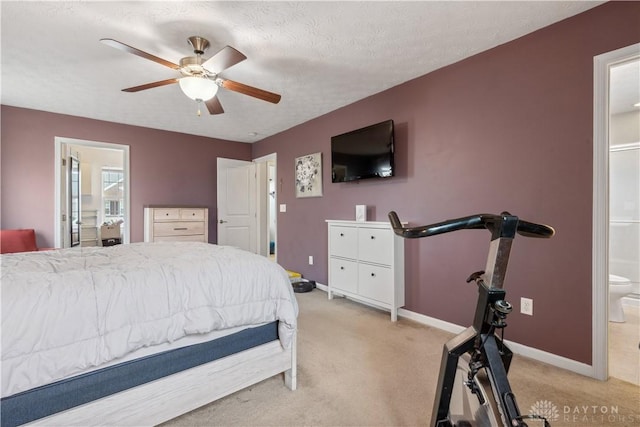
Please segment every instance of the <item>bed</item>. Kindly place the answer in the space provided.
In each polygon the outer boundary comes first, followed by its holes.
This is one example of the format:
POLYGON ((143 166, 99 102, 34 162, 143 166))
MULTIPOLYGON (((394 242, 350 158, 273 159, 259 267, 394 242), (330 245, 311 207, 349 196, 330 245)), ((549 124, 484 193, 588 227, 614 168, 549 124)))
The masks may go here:
POLYGON ((60 425, 155 425, 282 372, 285 384, 294 391, 296 387, 296 333, 298 308, 286 271, 266 258, 231 247, 189 242, 139 243, 102 248, 83 248, 1 255, 2 338, 1 427, 25 424, 60 425))

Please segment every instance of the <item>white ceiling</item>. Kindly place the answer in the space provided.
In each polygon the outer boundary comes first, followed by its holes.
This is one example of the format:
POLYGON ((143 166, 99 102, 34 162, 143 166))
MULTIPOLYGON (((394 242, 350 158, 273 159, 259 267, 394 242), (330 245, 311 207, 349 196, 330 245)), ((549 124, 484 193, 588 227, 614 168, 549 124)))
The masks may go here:
POLYGON ((631 111, 640 111, 640 108, 633 106, 640 102, 640 60, 636 59, 618 65, 612 66, 610 70, 610 114, 614 115, 624 113, 631 111))
POLYGON ((426 2, 421 1, 365 2, 220 2, 216 1, 170 2, 151 2, 1 1, 1 104, 243 142, 257 141, 364 98, 596 6, 604 1, 426 2), (179 76, 176 71, 100 43, 100 38, 112 38, 172 62, 193 54, 186 40, 191 35, 203 36, 211 42, 207 58, 228 44, 247 55, 248 59, 222 72, 220 76, 283 95, 278 105, 221 89, 218 96, 225 110, 223 115, 196 115, 196 103, 183 95, 177 84, 134 93, 124 93, 120 89, 179 76))

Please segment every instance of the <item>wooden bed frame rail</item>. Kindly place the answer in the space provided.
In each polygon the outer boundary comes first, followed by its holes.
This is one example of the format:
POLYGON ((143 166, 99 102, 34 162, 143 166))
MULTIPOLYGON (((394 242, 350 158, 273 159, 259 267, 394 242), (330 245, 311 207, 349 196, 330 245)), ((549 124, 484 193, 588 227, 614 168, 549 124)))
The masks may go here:
POLYGON ((294 335, 290 349, 284 349, 278 340, 271 342, 142 385, 26 424, 30 426, 47 425, 63 425, 102 426, 106 425, 129 426, 157 425, 278 374, 283 373, 286 386, 292 390, 296 389, 297 354, 296 347, 296 336, 294 335))

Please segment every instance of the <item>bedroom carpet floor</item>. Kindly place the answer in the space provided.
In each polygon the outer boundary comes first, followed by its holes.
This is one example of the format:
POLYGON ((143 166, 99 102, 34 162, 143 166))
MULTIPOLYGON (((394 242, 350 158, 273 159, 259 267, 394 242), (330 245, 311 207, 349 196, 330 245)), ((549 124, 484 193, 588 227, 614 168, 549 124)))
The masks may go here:
MULTIPOLYGON (((298 341, 298 389, 294 393, 285 387, 281 376, 274 377, 163 424, 168 426, 426 426, 430 421, 443 343, 451 338, 452 334, 404 319, 392 324, 387 313, 341 298, 328 301, 326 292, 315 290, 308 293, 296 294, 300 307, 298 341)), ((516 356, 511 365, 510 380, 522 413, 529 413, 532 406, 546 405, 556 417, 551 426, 640 426, 640 387, 614 378, 602 382, 522 357, 516 356)), ((541 425, 531 421, 530 426, 541 425)))

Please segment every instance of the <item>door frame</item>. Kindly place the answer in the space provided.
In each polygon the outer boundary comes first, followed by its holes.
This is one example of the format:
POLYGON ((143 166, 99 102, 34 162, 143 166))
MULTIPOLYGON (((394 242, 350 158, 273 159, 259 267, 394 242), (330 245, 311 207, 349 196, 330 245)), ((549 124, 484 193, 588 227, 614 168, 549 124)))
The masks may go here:
POLYGON ((62 194, 61 190, 62 180, 62 162, 63 154, 62 149, 63 145, 76 145, 101 149, 106 149, 122 151, 123 156, 124 200, 124 207, 125 213, 124 217, 123 238, 123 243, 130 243, 131 210, 130 205, 130 158, 128 145, 63 137, 55 137, 54 140, 54 213, 54 247, 59 248, 63 247, 63 237, 60 229, 62 208, 62 194))
POLYGON ((608 304, 609 292, 608 288, 609 226, 609 71, 612 66, 640 57, 640 43, 599 55, 594 57, 594 86, 593 179, 592 236, 592 367, 591 377, 601 380, 608 380, 608 304))
POLYGON ((66 199, 67 217, 67 222, 69 225, 67 232, 70 236, 70 247, 79 247, 82 239, 81 230, 82 211, 81 192, 81 177, 80 166, 81 162, 79 154, 71 151, 68 157, 69 163, 66 168, 65 175, 71 178, 66 180, 67 182, 67 195, 66 199), (73 178, 74 165, 77 165, 77 206, 77 216, 76 220, 77 226, 77 241, 74 241, 73 210, 73 203, 75 198, 73 192, 74 181, 73 178))

